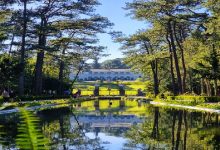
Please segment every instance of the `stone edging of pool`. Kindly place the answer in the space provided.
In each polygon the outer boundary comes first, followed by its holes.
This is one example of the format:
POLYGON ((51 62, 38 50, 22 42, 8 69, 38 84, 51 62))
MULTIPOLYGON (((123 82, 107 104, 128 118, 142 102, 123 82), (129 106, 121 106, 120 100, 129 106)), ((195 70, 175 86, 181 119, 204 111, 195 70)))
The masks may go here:
POLYGON ((160 106, 167 106, 176 108, 189 109, 199 111, 203 111, 207 112, 220 114, 220 110, 216 109, 204 108, 203 107, 189 106, 185 105, 173 104, 160 102, 150 101, 150 104, 160 106))
MULTIPOLYGON (((173 104, 161 102, 159 102, 148 100, 146 98, 142 100, 147 100, 147 102, 153 105, 162 106, 166 106, 175 108, 186 109, 194 110, 199 111, 214 113, 220 114, 220 110, 218 109, 214 109, 202 107, 190 106, 177 104, 173 104)), ((54 104, 49 104, 37 106, 28 107, 25 109, 29 110, 33 110, 31 111, 41 108, 45 108, 59 105, 63 104, 67 104, 69 103, 68 99, 66 103, 54 104)), ((18 108, 13 108, 15 109, 5 110, 0 110, 0 115, 3 114, 14 113, 19 111, 18 108)), ((93 98, 92 100, 94 100, 93 98)), ((136 100, 138 100, 137 98, 136 100)), ((75 102, 77 102, 76 100, 75 102)))
MULTIPOLYGON (((68 103, 61 103, 59 104, 48 104, 37 106, 26 107, 25 109, 31 111, 32 111, 42 108, 46 108, 58 106, 64 104, 70 104, 68 103)), ((18 108, 14 108, 12 109, 4 110, 0 110, 0 115, 5 114, 15 113, 19 112, 19 109, 18 108)))

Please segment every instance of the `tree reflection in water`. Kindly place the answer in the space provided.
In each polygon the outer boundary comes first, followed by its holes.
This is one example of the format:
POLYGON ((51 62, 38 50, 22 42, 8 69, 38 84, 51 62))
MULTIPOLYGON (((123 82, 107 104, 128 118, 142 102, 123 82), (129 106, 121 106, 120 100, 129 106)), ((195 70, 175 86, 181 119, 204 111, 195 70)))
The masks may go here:
POLYGON ((219 115, 215 114, 206 113, 188 112, 183 110, 179 110, 160 108, 155 107, 154 109, 148 109, 149 115, 145 118, 147 118, 144 123, 133 127, 126 133, 125 137, 129 139, 129 141, 123 147, 141 149, 146 149, 150 150, 157 149, 188 150, 194 149, 199 150, 216 150, 220 149, 220 136, 219 119, 219 115))
POLYGON ((59 149, 66 150, 70 149, 74 150, 95 150, 93 149, 101 150, 105 148, 101 145, 101 140, 97 137, 93 139, 90 139, 90 138, 86 136, 85 131, 80 125, 75 114, 71 113, 69 109, 67 108, 63 108, 65 109, 59 109, 51 111, 52 110, 46 110, 41 112, 41 115, 45 117, 46 116, 51 116, 48 114, 52 113, 54 117, 50 117, 50 120, 48 121, 49 118, 45 118, 45 122, 43 122, 44 130, 43 130, 45 135, 50 139, 51 139, 51 149, 59 149), (74 118, 76 123, 72 126, 71 127, 70 117, 73 116, 72 118, 74 118), (65 113, 66 115, 63 114, 65 113))
MULTIPOLYGON (((154 149, 189 150, 193 149, 200 150, 216 150, 220 149, 219 143, 220 139, 219 120, 219 115, 215 114, 192 112, 181 110, 154 107, 148 104, 138 107, 137 101, 127 101, 124 108, 122 109, 117 101, 114 101, 110 108, 108 104, 102 101, 97 109, 94 108, 94 103, 89 101, 75 106, 49 109, 37 111, 37 116, 40 118, 39 123, 40 123, 39 127, 45 137, 49 139, 50 149, 54 149, 65 150, 69 149, 76 150, 92 150, 97 149, 101 150, 111 145, 112 146, 114 142, 110 141, 116 139, 118 145, 121 144, 118 149, 140 149, 149 150, 154 149), (118 122, 127 126, 113 126, 118 122), (96 124, 102 126, 91 126, 96 124)), ((1 115, 0 120, 0 138, 2 149, 15 149, 16 145, 15 139, 18 137, 18 131, 21 122, 17 114, 13 114, 9 115, 1 115)))

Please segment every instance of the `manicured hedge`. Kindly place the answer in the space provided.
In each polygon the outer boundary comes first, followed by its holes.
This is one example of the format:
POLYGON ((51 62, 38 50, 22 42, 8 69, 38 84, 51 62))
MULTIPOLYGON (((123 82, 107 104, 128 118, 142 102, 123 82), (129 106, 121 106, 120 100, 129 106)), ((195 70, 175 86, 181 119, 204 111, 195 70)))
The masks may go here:
POLYGON ((167 98, 165 99, 170 100, 193 100, 203 102, 220 102, 220 97, 216 96, 209 96, 211 97, 207 96, 191 96, 185 95, 181 95, 179 96, 167 96, 167 98))

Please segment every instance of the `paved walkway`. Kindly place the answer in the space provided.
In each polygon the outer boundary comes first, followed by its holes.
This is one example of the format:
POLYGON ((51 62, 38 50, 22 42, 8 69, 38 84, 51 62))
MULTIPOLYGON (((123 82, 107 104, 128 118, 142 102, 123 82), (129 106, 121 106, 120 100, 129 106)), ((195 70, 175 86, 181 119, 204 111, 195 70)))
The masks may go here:
POLYGON ((215 109, 205 108, 193 106, 187 106, 175 104, 171 104, 159 102, 151 101, 150 104, 161 106, 165 106, 176 107, 186 109, 196 110, 199 111, 203 111, 207 112, 220 114, 220 110, 215 109))

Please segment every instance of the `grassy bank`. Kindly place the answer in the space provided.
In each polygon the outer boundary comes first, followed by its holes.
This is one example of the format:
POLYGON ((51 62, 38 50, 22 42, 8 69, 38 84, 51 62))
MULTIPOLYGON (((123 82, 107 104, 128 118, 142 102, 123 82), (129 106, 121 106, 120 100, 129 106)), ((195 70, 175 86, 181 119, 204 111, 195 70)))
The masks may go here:
POLYGON ((190 100, 204 102, 220 102, 220 97, 216 96, 199 96, 185 95, 181 95, 177 96, 167 96, 166 99, 169 100, 178 100, 176 101, 181 100, 190 100))
POLYGON ((219 109, 220 109, 220 97, 216 97, 200 96, 183 95, 178 95, 180 96, 168 96, 162 99, 163 98, 157 98, 153 101, 157 102, 169 104, 174 104, 186 106, 193 106, 201 108, 219 109))
POLYGON ((197 105, 197 107, 206 108, 215 109, 220 110, 220 103, 205 103, 197 105))

